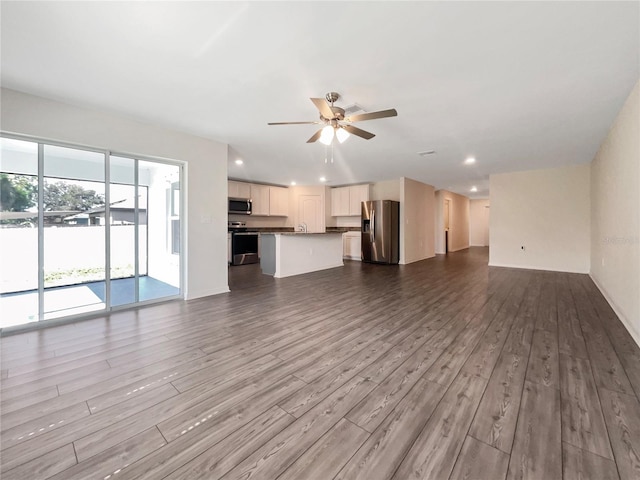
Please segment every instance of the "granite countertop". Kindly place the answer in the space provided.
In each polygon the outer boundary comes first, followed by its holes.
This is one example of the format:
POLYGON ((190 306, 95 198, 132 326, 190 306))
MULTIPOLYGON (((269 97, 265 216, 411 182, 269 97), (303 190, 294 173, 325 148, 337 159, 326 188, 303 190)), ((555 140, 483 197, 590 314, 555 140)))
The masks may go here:
POLYGON ((356 232, 360 232, 362 228, 358 227, 327 227, 326 230, 328 232, 340 232, 340 233, 356 231, 356 232))
MULTIPOLYGON (((253 232, 263 233, 268 234, 299 234, 305 232, 299 232, 295 231, 293 227, 248 227, 246 231, 253 232)), ((355 231, 356 232, 360 232, 360 227, 327 227, 325 232, 319 232, 319 234, 330 233, 342 233, 355 231)))
POLYGON ((274 234, 290 236, 313 235, 320 235, 341 234, 345 232, 339 231, 314 232, 300 232, 286 231, 282 232, 278 231, 268 231, 270 232, 263 231, 262 234, 274 234))
POLYGON ((293 233, 294 231, 294 227, 247 227, 247 231, 263 233, 284 233, 288 232, 293 233))

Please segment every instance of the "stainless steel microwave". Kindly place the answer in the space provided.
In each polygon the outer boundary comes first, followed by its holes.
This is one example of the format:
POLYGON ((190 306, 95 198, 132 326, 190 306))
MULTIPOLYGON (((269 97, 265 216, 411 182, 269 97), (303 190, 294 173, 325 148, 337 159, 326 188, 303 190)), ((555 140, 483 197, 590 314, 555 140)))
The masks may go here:
POLYGON ((251 199, 228 198, 228 213, 232 214, 251 215, 252 211, 252 204, 251 199))

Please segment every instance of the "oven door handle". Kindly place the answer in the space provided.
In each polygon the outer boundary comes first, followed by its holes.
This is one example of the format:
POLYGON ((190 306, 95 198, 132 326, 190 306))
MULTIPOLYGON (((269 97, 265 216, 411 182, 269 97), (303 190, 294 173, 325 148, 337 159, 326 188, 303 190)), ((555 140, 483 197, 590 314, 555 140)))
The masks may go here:
POLYGON ((260 234, 257 232, 232 232, 233 235, 240 236, 240 235, 245 236, 257 236, 260 234))

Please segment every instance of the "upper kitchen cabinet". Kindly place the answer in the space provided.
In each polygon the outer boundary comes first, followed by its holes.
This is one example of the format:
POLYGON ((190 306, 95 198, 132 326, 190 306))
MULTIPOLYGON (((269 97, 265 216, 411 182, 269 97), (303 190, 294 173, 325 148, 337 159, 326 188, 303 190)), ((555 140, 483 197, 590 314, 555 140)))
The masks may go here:
POLYGON ((270 187, 265 185, 250 184, 250 188, 252 203, 252 215, 262 216, 266 216, 270 215, 270 187))
POLYGON ((370 200, 368 183, 363 185, 355 185, 344 187, 331 188, 331 216, 361 216, 361 202, 370 200))
POLYGON ((269 216, 280 216, 287 217, 289 214, 289 192, 287 188, 277 187, 270 186, 269 189, 269 216))
POLYGON ((331 216, 349 216, 350 206, 350 187, 339 187, 331 189, 331 216))
POLYGON ((240 182, 234 181, 228 181, 228 198, 238 198, 247 199, 251 198, 251 185, 247 183, 240 182))
POLYGON ((361 202, 369 201, 370 197, 370 188, 369 184, 364 184, 362 185, 354 185, 349 187, 350 191, 349 215, 354 216, 361 216, 361 202))

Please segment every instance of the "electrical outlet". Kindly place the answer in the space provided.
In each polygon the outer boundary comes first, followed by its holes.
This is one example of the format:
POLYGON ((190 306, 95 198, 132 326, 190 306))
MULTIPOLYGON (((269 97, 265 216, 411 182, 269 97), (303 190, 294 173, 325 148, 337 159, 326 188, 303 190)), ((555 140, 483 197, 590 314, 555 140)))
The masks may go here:
POLYGON ((602 267, 606 266, 605 265, 605 259, 606 258, 602 257, 601 262, 602 267))

